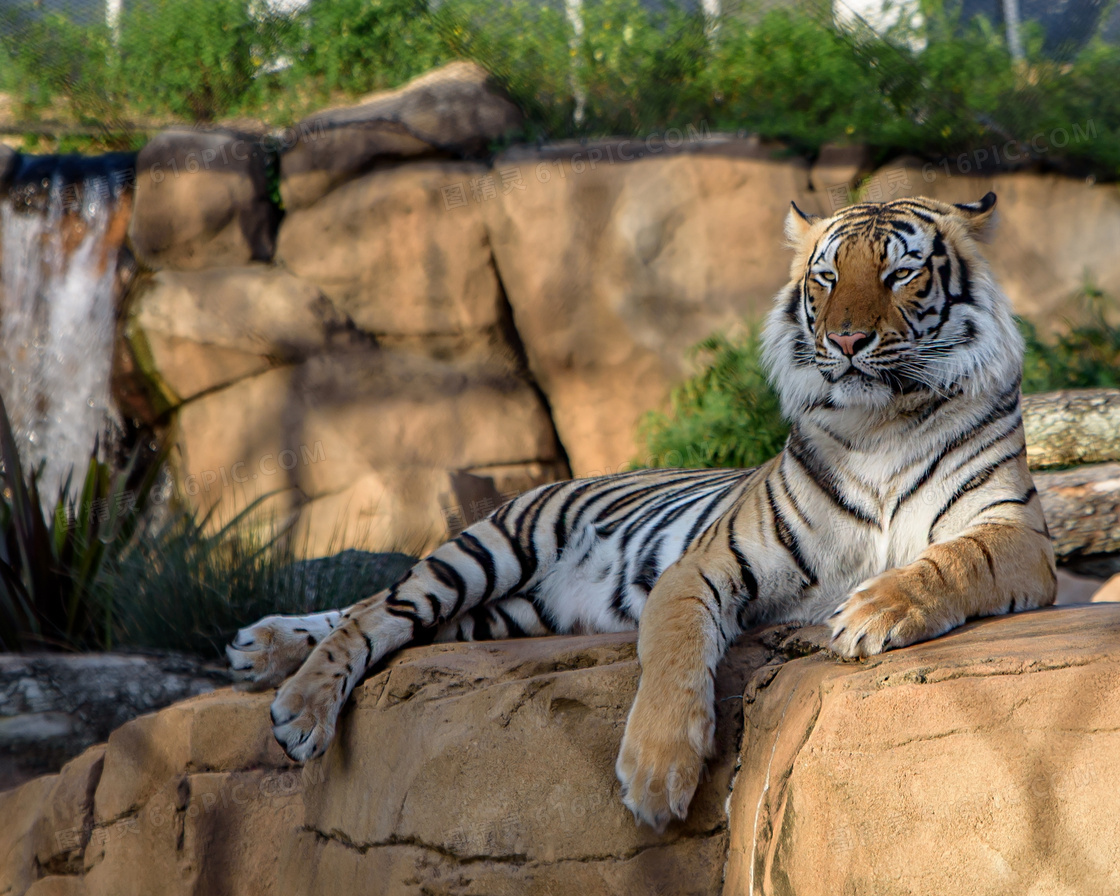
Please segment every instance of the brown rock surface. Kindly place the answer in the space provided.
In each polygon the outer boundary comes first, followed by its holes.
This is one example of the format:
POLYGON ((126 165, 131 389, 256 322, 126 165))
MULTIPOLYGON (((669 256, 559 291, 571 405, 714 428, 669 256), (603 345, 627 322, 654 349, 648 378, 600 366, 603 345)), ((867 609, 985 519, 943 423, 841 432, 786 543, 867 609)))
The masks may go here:
POLYGON ((400 653, 357 689, 327 755, 300 770, 289 767, 270 738, 267 695, 221 692, 192 699, 115 731, 103 754, 92 750, 62 771, 0 795, 0 889, 11 894, 208 894, 437 893, 446 896, 676 894, 962 893, 1111 894, 1120 890, 1120 817, 1109 797, 1120 784, 1120 606, 1102 603, 978 621, 941 639, 857 663, 811 653, 821 630, 764 629, 740 640, 717 675, 718 748, 685 823, 673 823, 663 837, 636 826, 619 801, 612 765, 638 675, 633 635, 602 635, 414 648, 400 653))
POLYGON ((280 228, 277 254, 282 263, 296 275, 317 286, 364 331, 376 334, 436 337, 491 329, 498 324, 503 303, 480 207, 448 207, 443 188, 458 185, 470 196, 470 182, 489 173, 483 165, 454 162, 420 162, 366 174, 304 209, 288 212, 280 228))
POLYGON ((320 112, 281 133, 280 139, 287 144, 281 158, 281 193, 286 209, 295 210, 310 205, 336 186, 355 177, 379 163, 392 162, 404 158, 436 154, 454 157, 470 157, 484 154, 490 142, 521 126, 523 119, 517 107, 491 84, 489 73, 473 63, 460 61, 435 69, 397 89, 368 96, 358 104, 320 112))
POLYGON ((808 183, 805 163, 770 160, 768 150, 746 141, 714 140, 686 143, 680 151, 636 141, 534 152, 519 148, 495 160, 497 196, 471 202, 485 208, 495 262, 532 370, 550 402, 556 427, 576 475, 615 471, 637 457, 636 424, 645 411, 662 405, 670 388, 688 369, 686 350, 712 332, 766 312, 775 293, 788 279, 790 256, 779 246, 789 202, 807 194, 808 183))
POLYGON ((747 677, 771 652, 753 639, 736 647, 719 675, 719 750, 686 824, 674 824, 663 837, 636 826, 618 798, 612 763, 638 672, 633 635, 597 635, 470 645, 439 645, 405 651, 359 687, 342 723, 342 735, 323 759, 301 770, 289 768, 269 734, 268 696, 215 692, 121 727, 109 741, 93 798, 73 798, 82 809, 84 838, 66 866, 67 885, 56 879, 61 869, 37 866, 34 843, 57 832, 44 811, 57 778, 40 779, 0 796, 5 893, 84 893, 111 896, 161 894, 310 894, 344 892, 549 895, 581 887, 594 894, 716 894, 728 837, 723 807, 734 769, 743 687, 747 677))
POLYGON ((951 893, 1111 894, 1120 891, 1120 813, 1109 796, 1120 784, 1120 607, 1102 604, 1046 610, 977 622, 937 640, 859 663, 838 662, 821 654, 787 663, 770 681, 747 691, 750 704, 741 769, 731 803, 731 841, 724 894, 868 894, 951 893))
POLYGON ((262 495, 272 494, 266 509, 286 514, 301 509, 300 525, 309 533, 308 555, 354 546, 367 548, 396 547, 417 553, 444 541, 448 532, 449 472, 501 466, 508 478, 494 480, 503 492, 528 478, 548 482, 566 472, 548 413, 537 392, 510 368, 483 360, 438 361, 418 355, 359 346, 355 351, 313 357, 300 364, 276 368, 184 404, 178 417, 178 480, 185 495, 205 508, 221 502, 220 518, 225 519, 262 495))
POLYGON ((148 383, 161 392, 156 405, 170 408, 212 389, 348 342, 352 325, 316 287, 275 266, 261 265, 187 272, 159 271, 136 289, 131 305, 127 339, 148 383))
POLYGON ((277 212, 269 200, 266 176, 266 155, 258 137, 230 132, 174 129, 158 134, 139 153, 136 164, 136 199, 128 236, 136 256, 146 267, 192 270, 207 267, 221 267, 272 258, 277 212))

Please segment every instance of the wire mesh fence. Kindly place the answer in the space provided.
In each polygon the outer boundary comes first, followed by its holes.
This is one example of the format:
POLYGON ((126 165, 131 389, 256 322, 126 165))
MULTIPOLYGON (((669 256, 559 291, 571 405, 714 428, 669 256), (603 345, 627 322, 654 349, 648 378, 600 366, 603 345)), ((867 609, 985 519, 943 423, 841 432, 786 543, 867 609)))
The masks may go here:
POLYGON ((1038 162, 1111 179, 1120 173, 1120 9, 1104 0, 896 0, 802 0, 792 3, 744 0, 7 0, 0 8, 0 136, 29 150, 53 151, 137 148, 154 131, 174 123, 207 124, 249 119, 262 128, 286 126, 315 110, 396 86, 441 63, 464 58, 480 63, 526 112, 525 130, 514 138, 554 140, 584 136, 654 134, 687 127, 757 134, 810 154, 829 141, 864 143, 879 155, 906 151, 946 159, 982 146, 1001 146, 1006 165, 1038 162))

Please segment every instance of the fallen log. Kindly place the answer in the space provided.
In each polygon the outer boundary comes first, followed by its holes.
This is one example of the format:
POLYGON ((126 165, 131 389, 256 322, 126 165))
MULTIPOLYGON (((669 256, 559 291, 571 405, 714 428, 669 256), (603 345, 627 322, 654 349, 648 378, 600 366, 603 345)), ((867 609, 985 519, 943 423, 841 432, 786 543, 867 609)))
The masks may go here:
POLYGON ((1120 462, 1082 467, 1062 472, 1034 472, 1033 477, 1039 493, 1056 554, 1060 562, 1082 557, 1120 552, 1120 462))
POLYGON ((1033 469, 1048 467, 1103 463, 1120 461, 1120 389, 1080 389, 1027 395, 1023 397, 1022 404, 1029 465, 1033 469))

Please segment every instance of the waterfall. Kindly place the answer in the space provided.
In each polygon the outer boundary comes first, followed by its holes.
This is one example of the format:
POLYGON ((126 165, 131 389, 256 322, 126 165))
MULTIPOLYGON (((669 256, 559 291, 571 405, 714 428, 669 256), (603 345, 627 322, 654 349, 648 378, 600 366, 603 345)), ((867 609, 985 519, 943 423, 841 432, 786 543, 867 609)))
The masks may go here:
POLYGON ((25 161, 24 170, 34 176, 20 178, 0 203, 0 387, 26 467, 45 464, 40 486, 44 504, 52 506, 61 486, 72 468, 77 491, 96 440, 100 438, 104 456, 120 423, 111 398, 110 384, 116 313, 116 262, 123 229, 114 217, 121 209, 124 179, 97 170, 74 177, 73 166, 43 157, 25 161))

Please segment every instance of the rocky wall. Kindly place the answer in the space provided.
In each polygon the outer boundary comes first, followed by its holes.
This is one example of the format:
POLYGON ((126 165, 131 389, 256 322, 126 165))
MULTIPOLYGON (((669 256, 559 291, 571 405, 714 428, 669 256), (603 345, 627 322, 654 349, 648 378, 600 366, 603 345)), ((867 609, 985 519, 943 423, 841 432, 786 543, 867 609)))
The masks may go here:
POLYGON ((132 292, 118 372, 119 393, 137 417, 173 427, 177 486, 187 500, 231 514, 263 495, 270 509, 299 517, 312 554, 352 545, 424 551, 508 495, 556 478, 618 471, 640 456, 636 425, 690 369, 686 349, 714 331, 760 318, 789 273, 781 226, 791 199, 809 212, 828 213, 843 204, 858 181, 871 199, 923 193, 952 201, 974 200, 992 188, 999 196, 1001 226, 986 252, 1017 310, 1052 325, 1087 278, 1106 291, 1120 292, 1120 195, 1118 188, 1033 172, 953 177, 937 165, 902 159, 874 171, 858 147, 830 147, 813 165, 757 140, 687 130, 657 138, 489 151, 521 118, 478 68, 459 62, 394 91, 315 116, 271 137, 229 132, 167 132, 141 152, 130 239, 145 269, 132 292), (482 486, 467 493, 455 486, 466 473, 482 486))

